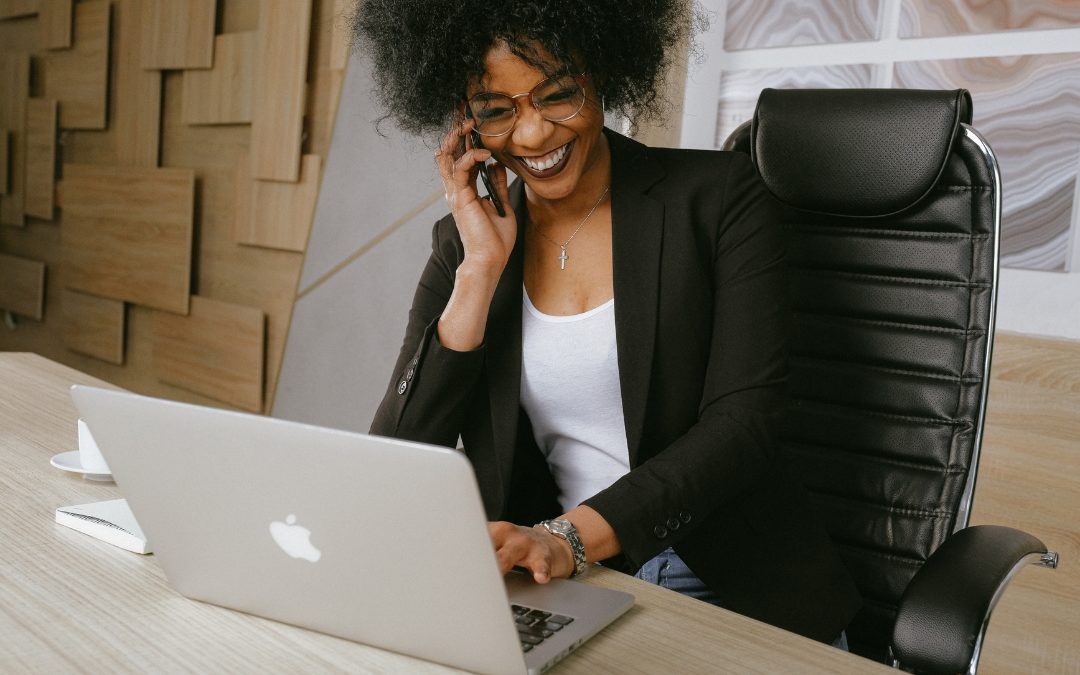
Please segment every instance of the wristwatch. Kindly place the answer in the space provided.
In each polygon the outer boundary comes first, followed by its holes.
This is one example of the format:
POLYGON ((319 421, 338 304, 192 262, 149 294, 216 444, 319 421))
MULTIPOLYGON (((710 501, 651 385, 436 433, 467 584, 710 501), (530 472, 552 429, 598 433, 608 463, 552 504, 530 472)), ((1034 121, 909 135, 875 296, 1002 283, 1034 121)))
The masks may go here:
POLYGON ((539 525, 553 535, 565 540, 570 546, 573 558, 574 566, 572 577, 582 574, 586 568, 586 560, 584 546, 574 525, 566 519, 553 519, 542 521, 539 525))

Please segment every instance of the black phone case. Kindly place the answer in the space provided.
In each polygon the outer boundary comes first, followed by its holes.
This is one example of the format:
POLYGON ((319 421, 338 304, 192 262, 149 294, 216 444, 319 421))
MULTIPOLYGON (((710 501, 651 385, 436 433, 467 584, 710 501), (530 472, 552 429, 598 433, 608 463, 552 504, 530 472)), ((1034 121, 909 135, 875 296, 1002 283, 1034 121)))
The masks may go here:
MULTIPOLYGON (((500 217, 506 217, 505 209, 498 195, 495 190, 494 182, 489 173, 489 169, 486 163, 480 163, 479 168, 479 174, 484 186, 488 193, 489 197, 496 209, 497 213, 500 217)), ((472 144, 474 148, 484 148, 481 137, 474 128, 471 132, 472 144)))

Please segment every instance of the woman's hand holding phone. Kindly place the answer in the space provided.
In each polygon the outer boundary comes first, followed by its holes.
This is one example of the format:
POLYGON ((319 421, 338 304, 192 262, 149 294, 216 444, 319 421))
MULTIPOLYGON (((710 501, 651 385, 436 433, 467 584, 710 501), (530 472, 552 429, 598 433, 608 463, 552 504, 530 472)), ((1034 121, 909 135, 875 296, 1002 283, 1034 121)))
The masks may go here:
POLYGON ((509 203, 506 168, 497 161, 485 168, 484 163, 492 157, 491 151, 474 145, 473 120, 461 119, 445 137, 435 157, 443 183, 447 202, 454 216, 465 251, 465 262, 472 267, 494 274, 496 279, 502 272, 513 248, 517 234, 516 218, 512 210, 499 208, 509 203), (485 183, 493 201, 479 197, 476 182, 482 170, 486 174, 485 183))

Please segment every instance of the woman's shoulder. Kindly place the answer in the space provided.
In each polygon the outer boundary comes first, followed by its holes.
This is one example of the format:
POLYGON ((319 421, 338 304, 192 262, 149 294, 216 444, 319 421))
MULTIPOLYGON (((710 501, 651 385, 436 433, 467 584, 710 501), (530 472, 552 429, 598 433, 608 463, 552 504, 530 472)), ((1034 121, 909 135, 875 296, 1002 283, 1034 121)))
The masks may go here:
POLYGON ((753 178, 756 174, 748 154, 726 150, 673 148, 647 146, 637 141, 612 132, 608 137, 612 141, 613 161, 633 165, 635 169, 647 171, 662 177, 659 183, 682 191, 696 186, 715 189, 723 186, 732 175, 741 179, 753 178))
POLYGON ((750 157, 743 152, 720 150, 647 147, 646 152, 650 159, 660 163, 668 174, 682 177, 695 177, 700 180, 713 181, 729 173, 744 174, 754 171, 750 157))

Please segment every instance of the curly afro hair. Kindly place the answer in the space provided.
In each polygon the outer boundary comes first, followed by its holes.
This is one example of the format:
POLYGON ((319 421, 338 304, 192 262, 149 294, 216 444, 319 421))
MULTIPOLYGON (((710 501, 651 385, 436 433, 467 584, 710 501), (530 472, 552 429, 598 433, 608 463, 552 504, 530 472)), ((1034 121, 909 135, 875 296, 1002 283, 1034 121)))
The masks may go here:
POLYGON ((373 65, 377 93, 387 113, 403 130, 421 135, 446 129, 465 93, 466 85, 484 75, 484 55, 500 40, 522 60, 550 75, 585 67, 609 109, 619 111, 633 121, 657 116, 666 105, 658 90, 673 46, 690 36, 694 28, 706 20, 691 0, 503 0, 361 0, 353 19, 354 47, 369 57, 373 65))

